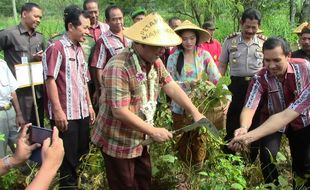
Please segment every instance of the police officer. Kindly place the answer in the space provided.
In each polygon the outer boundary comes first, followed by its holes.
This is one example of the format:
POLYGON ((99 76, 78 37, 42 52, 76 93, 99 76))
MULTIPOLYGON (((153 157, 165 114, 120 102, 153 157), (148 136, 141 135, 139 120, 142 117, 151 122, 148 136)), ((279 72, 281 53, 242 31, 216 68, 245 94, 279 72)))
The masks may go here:
MULTIPOLYGON (((231 140, 234 136, 234 131, 240 127, 240 114, 243 107, 248 86, 252 76, 258 72, 263 67, 263 59, 262 46, 266 38, 260 35, 256 34, 260 25, 261 19, 261 15, 259 11, 250 7, 242 13, 241 23, 241 32, 230 35, 225 41, 222 48, 222 53, 219 60, 220 64, 219 69, 222 75, 227 71, 228 64, 230 68, 231 83, 229 89, 232 93, 232 101, 228 110, 227 116, 225 140, 231 140)), ((263 103, 262 102, 257 110, 250 129, 252 129, 258 126, 260 121, 261 111, 263 103)), ((254 143, 251 148, 250 161, 254 161, 256 159, 258 143, 254 143)), ((235 153, 226 147, 224 147, 224 152, 227 153, 235 153)), ((271 171, 266 171, 266 178, 271 171)))
MULTIPOLYGON (((228 110, 227 116, 225 140, 231 140, 234 136, 234 131, 238 128, 246 126, 240 126, 240 116, 244 103, 248 86, 252 76, 258 72, 263 67, 263 57, 262 48, 263 44, 266 39, 264 36, 257 34, 261 20, 261 15, 259 11, 250 7, 249 9, 245 10, 241 18, 241 32, 229 36, 225 41, 222 48, 222 53, 219 60, 220 64, 219 68, 222 75, 226 72, 228 64, 230 68, 231 83, 229 89, 232 93, 232 101, 228 110)), ((278 173, 275 166, 271 161, 270 154, 275 157, 278 151, 279 145, 280 147, 281 133, 275 133, 275 134, 260 140, 260 142, 252 143, 250 155, 250 161, 253 162, 256 158, 258 150, 258 146, 260 146, 260 157, 262 172, 266 183, 277 182, 278 173)), ((268 117, 267 109, 264 104, 264 100, 267 97, 262 97, 262 99, 253 118, 250 130, 259 126, 260 122, 268 117)), ((226 147, 224 147, 224 153, 235 153, 226 147)))

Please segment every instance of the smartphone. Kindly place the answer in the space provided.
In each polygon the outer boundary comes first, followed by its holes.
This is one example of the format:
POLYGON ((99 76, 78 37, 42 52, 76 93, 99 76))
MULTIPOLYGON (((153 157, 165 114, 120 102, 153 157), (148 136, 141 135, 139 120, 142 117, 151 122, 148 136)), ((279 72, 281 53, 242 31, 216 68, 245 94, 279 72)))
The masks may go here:
MULTIPOLYGON (((42 145, 44 140, 48 138, 48 137, 52 137, 52 131, 51 129, 43 128, 35 126, 31 126, 29 129, 29 133, 30 141, 31 144, 38 143, 42 145)), ((41 147, 34 150, 29 158, 29 160, 31 160, 40 164, 42 163, 41 152, 41 147)))
POLYGON ((30 130, 29 137, 30 135, 30 143, 32 144, 36 143, 43 144, 43 141, 49 137, 52 137, 52 130, 47 128, 43 128, 35 126, 33 126, 29 128, 30 130))

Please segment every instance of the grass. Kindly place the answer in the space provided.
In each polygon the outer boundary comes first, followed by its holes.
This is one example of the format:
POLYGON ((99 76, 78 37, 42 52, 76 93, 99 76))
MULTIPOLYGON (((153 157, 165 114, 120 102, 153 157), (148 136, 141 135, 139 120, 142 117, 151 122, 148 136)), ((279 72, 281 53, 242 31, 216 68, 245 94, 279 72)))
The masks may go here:
MULTIPOLYGON (((153 176, 154 189, 158 190, 163 189, 167 190, 184 188, 192 190, 205 189, 239 189, 246 186, 246 189, 265 189, 266 187, 263 183, 258 161, 252 165, 246 162, 239 156, 227 156, 223 155, 217 145, 215 146, 214 142, 208 141, 211 153, 209 158, 204 164, 202 169, 198 170, 185 164, 179 160, 173 147, 173 142, 169 142, 164 144, 153 144, 150 149, 153 162, 153 176), (232 162, 239 164, 237 166, 232 164, 232 162)), ((89 154, 85 156, 80 168, 80 184, 82 189, 107 189, 107 184, 105 176, 103 161, 99 150, 91 145, 91 150, 89 154)), ((297 36, 291 34, 292 29, 288 25, 286 16, 283 13, 278 15, 266 15, 262 23, 262 28, 266 36, 274 35, 286 37, 290 43, 296 43, 297 36)), ((1 178, 0 183, 1 188, 8 189, 20 189, 20 186, 24 186, 28 184, 33 176, 24 176, 17 171, 19 170, 13 170, 11 174, 1 178)), ((63 22, 61 17, 49 17, 43 19, 38 30, 44 34, 46 40, 50 38, 53 34, 64 31, 63 22)), ((287 140, 283 141, 281 151, 281 159, 277 160, 279 170, 281 175, 284 179, 288 177, 291 181, 290 170, 291 164, 289 152, 287 149, 287 140)), ((227 18, 223 17, 216 22, 218 29, 216 33, 216 38, 223 42, 226 36, 233 32, 233 22, 227 22, 227 18)), ((168 114, 159 114, 157 122, 160 126, 166 127, 171 120, 166 106, 162 111, 168 114)), ((0 29, 6 28, 18 24, 11 18, 0 20, 0 29)), ((279 187, 283 189, 291 188, 290 184, 283 184, 279 187)), ((126 23, 130 23, 130 19, 126 18, 126 23)), ((56 184, 51 189, 58 189, 56 184)), ((54 179, 57 185, 58 178, 54 179)), ((276 190, 276 187, 271 188, 276 190)))

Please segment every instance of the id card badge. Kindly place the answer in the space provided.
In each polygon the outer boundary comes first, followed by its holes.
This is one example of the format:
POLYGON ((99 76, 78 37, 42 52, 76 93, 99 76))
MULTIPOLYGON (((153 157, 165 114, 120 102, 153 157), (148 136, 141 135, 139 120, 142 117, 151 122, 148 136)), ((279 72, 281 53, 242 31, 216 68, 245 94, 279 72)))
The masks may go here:
POLYGON ((21 63, 24 64, 28 64, 28 57, 23 55, 21 58, 21 63))

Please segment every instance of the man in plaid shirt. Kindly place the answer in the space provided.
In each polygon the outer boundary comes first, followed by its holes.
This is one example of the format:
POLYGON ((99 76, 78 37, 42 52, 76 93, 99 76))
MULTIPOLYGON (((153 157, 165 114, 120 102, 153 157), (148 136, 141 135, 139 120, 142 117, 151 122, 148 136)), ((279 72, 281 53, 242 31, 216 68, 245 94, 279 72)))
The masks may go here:
MULTIPOLYGON (((166 128, 157 128, 147 119, 149 115, 143 108, 146 101, 156 100, 160 90, 162 88, 164 92, 185 109, 187 113, 191 114, 196 122, 204 117, 193 104, 181 88, 173 80, 165 68, 162 61, 159 57, 164 53, 164 47, 175 46, 181 43, 181 39, 173 31, 163 20, 158 14, 154 13, 124 31, 124 35, 134 41, 131 47, 125 49, 119 54, 110 59, 103 71, 103 80, 101 85, 104 93, 100 98, 100 107, 96 125, 92 135, 92 142, 100 147, 104 158, 109 185, 111 190, 138 189, 151 189, 151 167, 150 156, 146 147, 138 144, 148 136, 158 142, 163 142, 172 138, 172 134, 166 128), (155 78, 148 74, 156 71, 155 78), (145 83, 141 83, 141 78, 144 79, 145 83)), ((148 107, 148 110, 156 109, 156 103, 148 107)))

